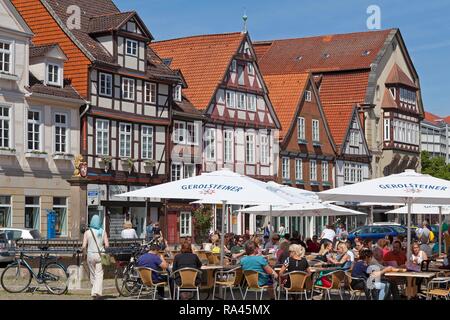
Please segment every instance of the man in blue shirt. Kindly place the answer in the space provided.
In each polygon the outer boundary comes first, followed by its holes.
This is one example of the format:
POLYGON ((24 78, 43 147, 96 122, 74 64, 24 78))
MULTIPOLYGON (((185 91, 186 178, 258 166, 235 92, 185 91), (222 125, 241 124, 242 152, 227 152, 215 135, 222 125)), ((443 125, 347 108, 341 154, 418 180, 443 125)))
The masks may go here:
POLYGON ((146 241, 148 242, 152 240, 153 238, 153 223, 150 219, 150 221, 146 228, 146 241))
MULTIPOLYGON (((163 256, 158 254, 159 246, 155 243, 150 246, 150 247, 148 252, 139 257, 137 263, 137 267, 143 267, 150 268, 154 270, 159 271, 167 269, 168 265, 163 256)), ((153 283, 157 283, 167 281, 166 277, 164 277, 152 271, 152 277, 153 283)), ((158 287, 158 293, 161 298, 164 298, 164 287, 158 287)))

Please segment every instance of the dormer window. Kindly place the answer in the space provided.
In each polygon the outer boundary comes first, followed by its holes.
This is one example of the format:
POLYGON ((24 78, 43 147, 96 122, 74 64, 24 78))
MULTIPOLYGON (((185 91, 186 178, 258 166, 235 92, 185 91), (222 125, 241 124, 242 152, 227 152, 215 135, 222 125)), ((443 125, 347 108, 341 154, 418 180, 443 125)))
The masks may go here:
POLYGON ((237 70, 237 61, 233 59, 230 67, 230 71, 232 72, 236 72, 237 70))
POLYGON ((11 44, 3 41, 0 41, 0 72, 6 73, 10 73, 11 71, 11 44))
POLYGON ((60 69, 59 65, 53 64, 48 64, 47 67, 47 83, 51 85, 61 86, 60 75, 60 69))
POLYGON ((174 100, 178 102, 181 102, 182 100, 182 90, 181 85, 177 85, 174 89, 173 96, 174 100))
POLYGON ((305 101, 307 102, 311 102, 312 98, 312 94, 310 90, 306 90, 305 93, 305 101))
POLYGON ((255 70, 252 63, 248 63, 248 74, 253 76, 254 74, 255 76, 255 70))
POLYGON ((132 56, 137 56, 137 50, 138 42, 130 39, 126 39, 126 54, 132 56))

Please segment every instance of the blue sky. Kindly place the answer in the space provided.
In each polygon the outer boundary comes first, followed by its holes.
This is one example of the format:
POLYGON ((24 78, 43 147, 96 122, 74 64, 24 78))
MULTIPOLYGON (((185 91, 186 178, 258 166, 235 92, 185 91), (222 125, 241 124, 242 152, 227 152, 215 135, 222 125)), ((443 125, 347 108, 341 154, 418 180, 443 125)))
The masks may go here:
POLYGON ((369 5, 378 5, 381 10, 381 29, 396 27, 400 29, 420 77, 423 99, 426 110, 443 116, 450 115, 450 60, 450 1, 434 0, 423 1, 419 0, 322 0, 318 1, 296 0, 230 0, 224 1, 202 0, 114 0, 121 10, 136 10, 147 25, 156 40, 161 40, 199 34, 242 31, 242 17, 245 9, 249 18, 248 29, 253 40, 263 40, 360 31, 368 30, 366 22, 369 16, 366 12, 369 5))

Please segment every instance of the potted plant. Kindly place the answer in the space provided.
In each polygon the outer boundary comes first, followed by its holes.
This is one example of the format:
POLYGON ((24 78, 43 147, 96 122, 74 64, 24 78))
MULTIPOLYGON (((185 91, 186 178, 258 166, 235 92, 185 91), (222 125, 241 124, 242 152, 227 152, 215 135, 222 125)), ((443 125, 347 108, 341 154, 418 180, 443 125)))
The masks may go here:
POLYGON ((128 167, 128 172, 131 173, 134 167, 135 160, 131 158, 123 158, 121 159, 123 167, 128 167))
POLYGON ((8 148, 2 147, 0 149, 0 155, 10 156, 14 156, 16 152, 16 149, 12 148, 8 148))
POLYGON ((71 160, 75 157, 74 156, 73 154, 69 154, 61 152, 58 152, 53 154, 53 159, 56 160, 71 160))
POLYGON ((112 157, 107 155, 105 155, 101 157, 99 161, 102 165, 103 164, 105 172, 107 172, 109 169, 111 165, 112 159, 112 157))
POLYGON ((33 158, 46 158, 47 154, 47 152, 43 151, 35 150, 33 150, 26 153, 26 157, 33 158))
POLYGON ((151 169, 153 169, 156 165, 157 161, 153 159, 148 159, 144 160, 144 167, 151 169))

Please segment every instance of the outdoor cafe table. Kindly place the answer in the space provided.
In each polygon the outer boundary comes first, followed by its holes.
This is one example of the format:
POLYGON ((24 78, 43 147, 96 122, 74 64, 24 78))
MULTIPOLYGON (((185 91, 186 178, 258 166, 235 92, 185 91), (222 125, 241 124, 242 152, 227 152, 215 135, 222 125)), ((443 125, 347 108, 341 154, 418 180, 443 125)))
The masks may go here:
POLYGON ((433 272, 389 272, 384 274, 387 277, 399 277, 406 278, 406 292, 405 292, 408 299, 410 299, 416 296, 417 294, 417 290, 416 279, 419 278, 430 279, 435 277, 437 273, 433 272))
POLYGON ((201 290, 207 289, 208 291, 208 295, 206 299, 204 300, 208 300, 210 294, 210 290, 213 288, 214 284, 214 275, 217 270, 229 270, 238 267, 238 265, 230 265, 226 266, 216 265, 202 265, 201 270, 207 272, 207 281, 201 285, 201 290))

